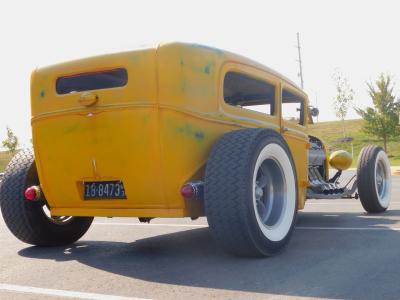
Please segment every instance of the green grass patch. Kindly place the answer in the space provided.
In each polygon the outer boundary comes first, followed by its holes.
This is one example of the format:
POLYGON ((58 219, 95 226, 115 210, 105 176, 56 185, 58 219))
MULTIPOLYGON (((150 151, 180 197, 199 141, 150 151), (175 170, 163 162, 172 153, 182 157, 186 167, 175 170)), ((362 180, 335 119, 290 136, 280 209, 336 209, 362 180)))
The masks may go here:
POLYGON ((0 152, 0 173, 4 172, 5 169, 7 165, 13 156, 14 155, 9 152, 0 152))
MULTIPOLYGON (((362 128, 364 120, 360 119, 354 120, 345 120, 346 136, 353 138, 353 141, 348 143, 343 143, 340 141, 343 137, 341 121, 322 122, 309 126, 309 130, 310 134, 320 138, 325 144, 329 152, 342 149, 351 153, 352 148, 351 144, 353 144, 354 154, 353 163, 352 167, 356 167, 357 159, 361 149, 365 146, 370 145, 378 145, 383 147, 383 142, 363 132, 362 128)), ((400 136, 399 138, 390 140, 387 145, 387 149, 391 165, 396 166, 400 166, 400 136)))

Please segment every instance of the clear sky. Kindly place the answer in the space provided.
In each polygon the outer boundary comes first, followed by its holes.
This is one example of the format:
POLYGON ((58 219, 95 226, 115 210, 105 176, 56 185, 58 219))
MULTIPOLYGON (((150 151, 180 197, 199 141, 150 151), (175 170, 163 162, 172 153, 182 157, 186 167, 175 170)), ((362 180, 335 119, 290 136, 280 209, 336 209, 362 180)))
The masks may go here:
MULTIPOLYGON (((337 1, 306 1, 233 1, 172 1, 72 0, 46 1, 42 0, 28 1, 13 0, 0 2, 0 58, 1 62, 0 81, 1 92, 0 107, 0 141, 5 137, 5 126, 11 127, 24 145, 28 145, 30 137, 30 110, 29 87, 30 73, 34 68, 82 57, 133 49, 138 46, 166 41, 196 42, 224 49, 247 56, 276 70, 299 84, 296 42, 296 32, 300 32, 302 49, 305 90, 314 105, 317 98, 320 111, 319 121, 336 119, 331 105, 335 92, 332 75, 336 68, 346 76, 355 92, 354 105, 361 107, 372 105, 366 91, 366 82, 373 80, 382 72, 391 74, 398 83, 395 90, 399 97, 400 70, 400 1, 337 1)), ((354 111, 350 111, 347 118, 356 118, 354 111)))

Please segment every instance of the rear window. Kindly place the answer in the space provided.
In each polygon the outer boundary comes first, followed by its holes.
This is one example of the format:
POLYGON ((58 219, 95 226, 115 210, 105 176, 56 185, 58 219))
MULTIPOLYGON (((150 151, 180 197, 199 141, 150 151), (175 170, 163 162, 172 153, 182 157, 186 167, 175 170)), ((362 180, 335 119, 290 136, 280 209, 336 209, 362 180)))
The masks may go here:
POLYGON ((256 79, 247 75, 235 72, 229 72, 225 75, 224 82, 224 99, 227 104, 264 113, 268 115, 273 115, 275 110, 275 86, 262 80, 256 79))
POLYGON ((121 87, 126 85, 128 80, 128 75, 126 69, 120 68, 105 71, 82 73, 58 78, 56 82, 56 90, 58 94, 67 94, 77 92, 93 90, 102 89, 121 87))

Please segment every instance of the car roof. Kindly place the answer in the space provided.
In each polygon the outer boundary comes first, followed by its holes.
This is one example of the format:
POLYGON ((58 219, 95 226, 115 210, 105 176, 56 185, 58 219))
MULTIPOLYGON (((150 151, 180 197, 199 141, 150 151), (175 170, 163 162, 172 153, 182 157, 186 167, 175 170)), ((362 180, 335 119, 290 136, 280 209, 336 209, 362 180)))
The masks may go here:
POLYGON ((279 78, 287 84, 290 85, 301 93, 307 96, 303 89, 298 86, 298 85, 288 78, 280 73, 262 64, 247 57, 228 51, 217 48, 195 43, 171 42, 167 43, 160 43, 157 47, 178 47, 183 49, 181 50, 188 50, 193 49, 202 50, 206 52, 212 52, 218 57, 222 60, 229 61, 233 61, 239 63, 245 64, 262 70, 275 76, 279 78))

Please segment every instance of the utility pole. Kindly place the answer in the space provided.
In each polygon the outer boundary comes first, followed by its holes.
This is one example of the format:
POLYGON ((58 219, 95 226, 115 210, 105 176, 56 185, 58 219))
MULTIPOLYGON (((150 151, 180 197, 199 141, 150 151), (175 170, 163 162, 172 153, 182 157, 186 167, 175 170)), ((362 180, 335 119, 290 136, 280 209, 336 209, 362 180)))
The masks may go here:
POLYGON ((297 44, 298 54, 299 70, 298 76, 300 77, 301 83, 301 88, 304 89, 303 75, 302 71, 302 67, 301 52, 300 41, 299 32, 297 32, 297 44))

